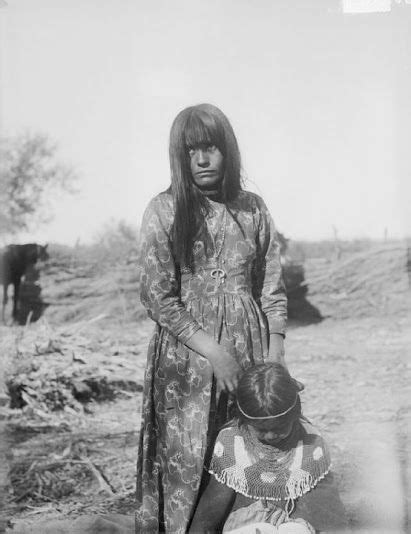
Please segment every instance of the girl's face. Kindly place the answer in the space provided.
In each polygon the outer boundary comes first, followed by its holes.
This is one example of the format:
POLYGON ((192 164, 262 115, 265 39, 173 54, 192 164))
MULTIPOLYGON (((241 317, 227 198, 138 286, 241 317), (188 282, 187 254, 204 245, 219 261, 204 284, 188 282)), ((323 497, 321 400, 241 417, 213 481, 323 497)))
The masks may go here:
POLYGON ((288 420, 281 424, 269 420, 265 421, 255 422, 247 424, 250 433, 256 437, 261 443, 275 447, 280 448, 283 443, 291 434, 297 421, 295 420, 288 420))
POLYGON ((215 145, 203 143, 188 149, 190 168, 194 183, 201 189, 207 191, 217 190, 223 179, 224 173, 224 158, 221 152, 215 145))

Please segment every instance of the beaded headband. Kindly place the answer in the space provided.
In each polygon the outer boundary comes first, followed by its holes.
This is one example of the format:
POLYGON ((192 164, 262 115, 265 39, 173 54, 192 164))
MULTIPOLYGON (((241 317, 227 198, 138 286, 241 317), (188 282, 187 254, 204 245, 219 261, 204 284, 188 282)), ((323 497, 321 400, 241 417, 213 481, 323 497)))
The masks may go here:
POLYGON ((283 412, 275 415, 263 416, 251 416, 245 413, 242 409, 237 398, 237 406, 239 410, 242 415, 249 419, 256 420, 261 420, 272 419, 280 417, 290 412, 295 406, 299 397, 297 392, 297 394, 293 404, 286 410, 283 412))

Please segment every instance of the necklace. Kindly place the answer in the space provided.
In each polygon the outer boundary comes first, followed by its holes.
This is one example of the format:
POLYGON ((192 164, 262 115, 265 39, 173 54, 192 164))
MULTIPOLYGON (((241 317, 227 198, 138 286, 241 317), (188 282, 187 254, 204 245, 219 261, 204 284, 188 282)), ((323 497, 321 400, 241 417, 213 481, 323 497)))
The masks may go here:
POLYGON ((280 468, 282 469, 290 463, 294 456, 295 450, 291 446, 289 450, 282 451, 273 446, 262 443, 251 433, 247 426, 242 425, 239 429, 244 441, 246 449, 257 459, 260 464, 266 466, 267 470, 280 468))
MULTIPOLYGON (((221 240, 218 248, 217 245, 216 240, 210 231, 210 234, 213 245, 214 250, 214 254, 213 258, 215 262, 216 267, 211 271, 211 276, 216 282, 216 286, 218 287, 224 282, 227 275, 225 270, 219 266, 219 258, 221 254, 224 245, 225 239, 227 220, 227 211, 224 206, 223 224, 221 240)), ((226 263, 223 259, 221 263, 226 263)))

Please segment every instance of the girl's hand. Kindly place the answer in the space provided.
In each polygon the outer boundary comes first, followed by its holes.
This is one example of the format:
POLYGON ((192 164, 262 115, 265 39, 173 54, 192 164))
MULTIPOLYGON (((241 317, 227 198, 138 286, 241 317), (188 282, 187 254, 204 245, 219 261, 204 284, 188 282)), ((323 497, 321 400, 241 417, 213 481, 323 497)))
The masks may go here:
POLYGON ((223 350, 221 350, 208 357, 208 358, 213 368, 213 370, 217 380, 217 387, 230 393, 234 393, 238 385, 239 378, 242 372, 241 368, 234 358, 230 354, 223 350))
POLYGON ((192 337, 185 343, 189 348, 197 352, 209 360, 217 380, 217 384, 219 388, 228 392, 232 393, 236 390, 241 372, 241 368, 236 361, 214 338, 204 331, 200 329, 192 335, 192 337))

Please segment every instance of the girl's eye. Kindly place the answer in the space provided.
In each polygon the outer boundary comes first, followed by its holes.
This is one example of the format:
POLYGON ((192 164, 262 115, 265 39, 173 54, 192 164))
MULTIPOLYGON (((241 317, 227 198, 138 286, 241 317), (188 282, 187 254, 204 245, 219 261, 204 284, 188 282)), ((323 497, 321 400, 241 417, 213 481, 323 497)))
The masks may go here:
POLYGON ((193 158, 199 150, 205 151, 209 153, 209 154, 213 154, 217 149, 216 145, 209 144, 205 144, 197 147, 189 147, 188 150, 188 154, 190 158, 193 158))

